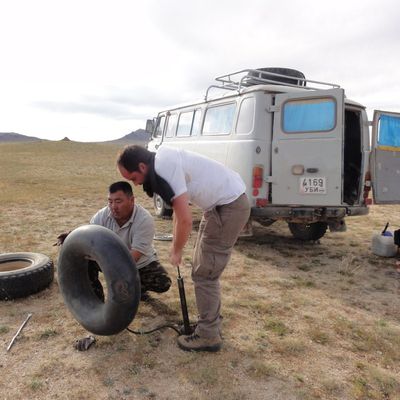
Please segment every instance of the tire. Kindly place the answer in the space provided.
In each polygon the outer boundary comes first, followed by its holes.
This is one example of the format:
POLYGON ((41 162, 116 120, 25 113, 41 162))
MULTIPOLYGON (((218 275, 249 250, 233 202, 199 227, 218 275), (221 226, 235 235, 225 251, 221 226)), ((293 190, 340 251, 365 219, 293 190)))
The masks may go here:
POLYGON ((68 308, 78 322, 87 330, 98 335, 111 335, 116 334, 127 328, 136 315, 140 298, 140 278, 134 261, 127 247, 117 234, 107 228, 96 225, 84 225, 71 232, 65 240, 60 253, 58 265, 58 279, 61 293, 68 308), (95 261, 103 272, 106 283, 107 293, 105 302, 102 302, 93 290, 88 274, 88 266, 89 260, 95 261))
POLYGON ((153 199, 154 205, 155 214, 156 216, 161 218, 166 217, 171 217, 173 213, 173 209, 168 207, 167 206, 162 198, 158 194, 154 193, 153 199))
MULTIPOLYGON (((283 83, 301 86, 306 86, 306 82, 295 78, 306 79, 303 73, 297 70, 288 68, 272 67, 268 67, 266 68, 259 68, 256 70, 262 71, 260 78, 265 79, 272 81, 277 82, 277 84, 283 83), (282 77, 269 74, 267 73, 269 72, 277 74, 284 75, 287 77, 282 77)), ((252 79, 254 80, 249 79, 248 84, 252 85, 259 84, 261 82, 256 79, 252 79)), ((259 77, 259 73, 249 72, 249 77, 259 77)), ((273 82, 269 82, 268 84, 274 84, 273 82)))
POLYGON ((326 232, 327 228, 327 223, 323 222, 317 222, 315 223, 304 224, 300 223, 288 223, 289 228, 293 236, 297 239, 304 241, 314 241, 319 239, 323 237, 326 232))
POLYGON ((10 300, 28 296, 44 289, 50 285, 54 278, 54 266, 52 260, 45 255, 37 253, 21 252, 19 253, 10 253, 0 254, 0 300, 10 300))

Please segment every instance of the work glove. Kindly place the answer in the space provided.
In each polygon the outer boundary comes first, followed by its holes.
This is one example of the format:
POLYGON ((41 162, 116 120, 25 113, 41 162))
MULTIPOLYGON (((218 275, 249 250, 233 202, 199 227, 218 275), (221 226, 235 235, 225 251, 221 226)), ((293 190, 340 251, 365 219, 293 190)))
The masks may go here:
POLYGON ((84 338, 75 341, 74 348, 79 351, 87 351, 91 345, 95 343, 96 341, 96 339, 92 336, 91 335, 84 338))
POLYGON ((64 242, 67 237, 70 233, 71 231, 67 232, 65 232, 60 234, 60 235, 57 236, 57 242, 52 245, 54 246, 61 246, 64 242))

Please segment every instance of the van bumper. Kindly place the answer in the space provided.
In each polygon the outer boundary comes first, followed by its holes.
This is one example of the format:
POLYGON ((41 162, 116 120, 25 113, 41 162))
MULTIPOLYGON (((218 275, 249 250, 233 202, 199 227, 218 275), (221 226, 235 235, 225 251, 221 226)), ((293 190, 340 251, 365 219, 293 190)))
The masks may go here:
POLYGON ((263 208, 257 207, 252 207, 251 211, 251 215, 254 219, 261 218, 267 218, 273 220, 284 220, 290 222, 310 222, 342 220, 344 217, 349 216, 366 215, 369 213, 369 209, 365 206, 351 206, 329 207, 299 207, 277 206, 268 206, 263 208))

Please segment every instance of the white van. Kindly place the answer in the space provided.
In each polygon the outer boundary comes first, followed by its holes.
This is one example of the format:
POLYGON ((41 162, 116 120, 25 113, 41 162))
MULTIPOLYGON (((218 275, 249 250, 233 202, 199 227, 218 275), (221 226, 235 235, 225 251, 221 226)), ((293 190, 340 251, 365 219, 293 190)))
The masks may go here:
MULTIPOLYGON (((345 97, 345 92, 339 85, 309 80, 299 71, 283 68, 263 68, 255 70, 244 70, 217 77, 217 84, 208 87, 204 100, 190 104, 169 108, 159 113, 155 119, 148 121, 146 129, 151 131, 152 135, 148 148, 153 151, 164 145, 181 148, 197 152, 219 161, 238 172, 246 183, 248 196, 252 206, 251 218, 267 226, 278 220, 286 220, 294 237, 303 240, 317 240, 325 234, 328 226, 333 231, 345 230, 344 217, 368 214, 369 194, 372 182, 375 203, 398 203, 400 199, 400 114, 375 110, 373 122, 369 122, 364 106, 345 97), (372 126, 372 146, 370 142, 370 126, 372 126)), ((172 210, 168 209, 160 197, 156 196, 154 202, 157 215, 171 215, 172 210)))

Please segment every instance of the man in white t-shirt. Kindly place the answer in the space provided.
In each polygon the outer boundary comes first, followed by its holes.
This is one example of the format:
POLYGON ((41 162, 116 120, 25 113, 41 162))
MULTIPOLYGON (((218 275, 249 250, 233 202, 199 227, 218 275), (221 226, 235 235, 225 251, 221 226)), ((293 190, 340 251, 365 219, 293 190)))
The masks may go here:
POLYGON ((118 156, 117 165, 122 176, 137 185, 141 185, 150 197, 155 193, 159 194, 167 204, 171 205, 174 211, 173 240, 170 255, 170 261, 175 266, 181 265, 182 253, 192 229, 192 214, 189 206, 190 202, 202 208, 203 214, 194 251, 192 275, 199 317, 195 332, 191 335, 183 335, 177 338, 179 347, 189 351, 217 351, 221 348, 222 340, 220 332, 221 318, 220 314, 221 300, 219 279, 228 262, 234 245, 250 214, 250 207, 245 191, 245 184, 239 175, 222 164, 196 153, 162 146, 156 154, 134 144, 126 147, 118 156))

